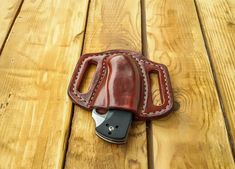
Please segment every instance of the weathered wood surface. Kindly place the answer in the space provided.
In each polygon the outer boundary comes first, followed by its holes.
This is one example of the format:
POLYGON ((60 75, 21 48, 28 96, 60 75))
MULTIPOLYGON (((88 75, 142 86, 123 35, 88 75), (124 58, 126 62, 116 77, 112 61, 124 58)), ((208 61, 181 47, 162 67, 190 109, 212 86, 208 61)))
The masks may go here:
MULTIPOLYGON (((123 145, 113 145, 102 140, 95 135, 95 124, 91 116, 91 112, 86 111, 76 106, 73 119, 70 139, 67 154, 65 168, 68 169, 75 169, 79 168, 88 169, 124 169, 130 168, 143 169, 148 168, 147 163, 147 157, 146 128, 144 122, 136 123, 138 122, 133 123, 129 136, 128 143, 123 145)), ((141 15, 140 0, 131 0, 98 0, 100 1, 91 0, 90 5, 84 45, 83 53, 97 52, 112 49, 127 49, 141 52, 141 15)))
POLYGON ((72 104, 68 97, 66 92, 70 77, 77 60, 78 56, 81 51, 88 2, 87 0, 79 1, 75 0, 65 1, 61 0, 53 1, 25 1, 13 27, 8 40, 3 50, 0 60, 0 160, 0 168, 5 169, 32 168, 36 169, 43 168, 58 169, 62 168, 66 145, 67 137, 70 121, 72 104))
POLYGON ((17 12, 18 11, 23 0, 1 0, 0 9, 0 52, 3 44, 13 23, 16 16, 17 12))
MULTIPOLYGON (((102 169, 139 168, 172 169, 176 168, 215 169, 231 169, 235 168, 230 146, 228 140, 227 133, 229 131, 235 141, 235 123, 234 119, 235 100, 234 39, 235 35, 234 22, 235 8, 233 0, 194 0, 171 1, 155 0, 100 0, 64 1, 60 0, 52 1, 29 1, 25 0, 21 9, 22 0, 2 0, 0 7, 0 48, 4 46, 0 60, 0 169, 33 168, 67 169, 86 168, 102 169), (111 49, 127 49, 141 52, 143 50, 147 52, 150 59, 165 64, 169 67, 171 79, 175 97, 175 109, 172 114, 162 119, 152 122, 148 133, 144 122, 134 122, 130 131, 128 143, 124 145, 114 145, 104 142, 95 135, 95 125, 90 113, 75 106, 73 119, 71 124, 72 105, 67 95, 67 87, 74 67, 81 53, 97 52, 111 49), (217 81, 219 91, 221 95, 223 107, 230 127, 230 131, 226 130, 223 114, 216 89, 214 80, 217 81), (146 24, 147 34, 141 41, 141 17, 146 13, 146 24), (143 7, 145 12, 141 11, 141 5, 145 3, 143 7), (86 32, 84 44, 82 51, 83 39, 86 32), (10 30, 9 39, 5 41, 10 30), (86 20, 88 21, 85 32, 86 20), (210 59, 213 68, 210 67, 210 59), (215 76, 213 80, 212 70, 215 76), (71 128, 69 141, 68 136, 71 128)), ((87 88, 92 78, 92 71, 91 70, 83 89, 87 88)), ((158 100, 154 103, 159 104, 159 96, 155 95, 158 100)), ((155 88, 158 84, 153 80, 155 88)), ((159 93, 154 88, 153 93, 159 93)))
MULTIPOLYGON (((182 169, 186 168, 203 169, 233 169, 234 165, 221 108, 215 86, 213 77, 199 24, 195 7, 193 0, 172 1, 156 0, 146 0, 146 14, 147 36, 149 59, 166 64, 169 67, 172 84, 174 90, 175 106, 175 111, 166 118, 152 122, 153 162, 154 168, 163 169, 174 169, 178 168, 182 169)), ((212 6, 205 1, 205 8, 212 6)), ((208 17, 207 24, 211 23, 208 17)), ((219 51, 222 47, 216 46, 219 51)), ((228 48, 232 48, 231 44, 228 48)), ((214 35, 212 31, 211 36, 214 35)), ((224 67, 226 66, 224 60, 224 67)))
MULTIPOLYGON (((212 63, 219 90, 221 94, 224 111, 226 117, 229 123, 230 127, 229 131, 233 139, 232 138, 233 143, 235 140, 235 0, 209 0, 205 1, 201 0, 196 0, 201 21, 202 25, 202 31, 204 31, 206 42, 212 63)), ((233 148, 235 151, 235 142, 233 144, 233 148)))

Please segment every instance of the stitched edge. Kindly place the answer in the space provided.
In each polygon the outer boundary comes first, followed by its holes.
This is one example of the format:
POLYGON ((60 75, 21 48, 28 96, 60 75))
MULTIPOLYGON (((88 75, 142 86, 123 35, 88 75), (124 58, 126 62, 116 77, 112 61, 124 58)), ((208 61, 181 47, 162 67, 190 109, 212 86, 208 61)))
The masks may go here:
POLYGON ((78 80, 78 76, 80 72, 81 67, 84 65, 84 61, 88 58, 84 59, 78 69, 78 71, 73 84, 73 93, 79 100, 84 102, 87 103, 87 102, 84 98, 79 95, 78 94, 76 90, 76 85, 78 80))
MULTIPOLYGON (((144 99, 141 111, 141 114, 143 114, 146 106, 147 104, 147 78, 142 64, 140 63, 143 62, 144 62, 144 60, 136 58, 137 57, 132 57, 135 59, 139 66, 140 67, 143 78, 143 80, 144 84, 143 82, 144 90, 144 99)), ((146 112, 145 114, 147 114, 146 112)))
MULTIPOLYGON (((104 77, 105 69, 105 62, 104 62, 107 58, 108 57, 112 55, 126 53, 124 52, 119 52, 115 53, 111 53, 97 54, 91 55, 84 59, 78 69, 78 71, 75 79, 73 85, 73 94, 81 101, 86 103, 88 107, 89 105, 90 107, 90 104, 94 98, 95 95, 97 91, 97 89, 100 83, 104 77), (99 80, 98 81, 95 87, 93 93, 92 91, 91 97, 89 101, 85 100, 82 96, 79 95, 79 93, 77 93, 76 86, 78 79, 78 78, 81 68, 84 64, 85 60, 86 60, 91 57, 99 56, 103 56, 106 55, 103 62, 102 69, 102 73, 99 80)), ((133 55, 127 54, 128 55, 132 56, 133 55)))
MULTIPOLYGON (((97 55, 93 55, 89 56, 83 60, 78 69, 76 77, 73 84, 73 94, 81 101, 86 103, 87 105, 88 103, 88 101, 83 98, 83 97, 78 94, 80 93, 77 93, 76 86, 76 85, 78 81, 78 77, 80 73, 81 69, 84 65, 84 62, 89 58, 93 56, 102 56, 106 54, 101 55, 103 54, 99 54, 97 55)), ((102 71, 102 75, 101 75, 102 77, 105 71, 103 69, 102 71)), ((106 67, 102 66, 102 69, 106 67)), ((98 84, 99 83, 97 83, 96 88, 98 84)), ((100 82, 100 79, 99 80, 100 82)), ((92 94, 93 96, 93 93, 92 94)))
MULTIPOLYGON (((143 63, 149 64, 151 65, 159 68, 160 66, 160 68, 163 72, 164 79, 166 88, 167 95, 168 99, 168 103, 167 103, 166 107, 159 111, 150 112, 146 113, 145 113, 143 108, 142 111, 140 114, 150 116, 153 114, 161 114, 166 110, 169 108, 171 99, 170 97, 169 88, 167 81, 166 71, 165 70, 161 65, 157 65, 152 63, 148 61, 137 58, 135 58, 139 65, 141 65, 141 63, 139 62, 145 62, 143 63), (140 61, 138 61, 139 59, 140 61)), ((146 95, 147 95, 146 91, 147 92, 145 89, 145 96, 146 95)), ((144 77, 144 73, 142 71, 142 73, 144 77)), ((148 103, 145 103, 145 107, 146 105, 148 103)), ((147 100, 147 96, 146 96, 146 98, 147 100)))
POLYGON ((97 56, 101 56, 106 55, 105 59, 104 57, 104 61, 111 55, 120 54, 124 53, 129 56, 130 56, 134 59, 135 59, 139 66, 140 67, 143 78, 144 84, 144 103, 142 107, 142 109, 140 113, 141 115, 150 116, 154 114, 162 114, 165 110, 169 108, 171 99, 170 96, 169 91, 169 87, 167 81, 166 72, 162 66, 161 65, 157 65, 150 62, 134 56, 128 53, 122 52, 118 52, 116 53, 110 53, 94 55, 89 56, 83 60, 80 66, 79 66, 77 74, 73 84, 73 94, 79 98, 77 99, 79 99, 84 102, 89 106, 92 101, 93 100, 96 93, 99 85, 103 78, 104 78, 105 68, 105 62, 103 62, 102 69, 102 73, 96 85, 89 101, 89 102, 87 101, 77 93, 76 88, 76 84, 78 80, 78 76, 80 72, 81 68, 84 64, 85 60, 86 60, 91 57, 97 56), (163 71, 163 74, 166 87, 166 90, 168 98, 168 103, 166 106, 166 108, 164 108, 160 111, 150 112, 146 113, 144 112, 147 102, 147 87, 146 83, 147 83, 145 72, 142 64, 140 63, 143 62, 159 68, 163 71))
POLYGON ((91 98, 90 98, 88 106, 90 106, 90 104, 94 98, 95 94, 96 94, 98 87, 99 86, 101 81, 103 80, 105 72, 106 72, 105 69, 105 62, 107 58, 109 55, 107 55, 104 59, 102 65, 102 72, 100 77, 94 89, 94 90, 91 95, 91 98))

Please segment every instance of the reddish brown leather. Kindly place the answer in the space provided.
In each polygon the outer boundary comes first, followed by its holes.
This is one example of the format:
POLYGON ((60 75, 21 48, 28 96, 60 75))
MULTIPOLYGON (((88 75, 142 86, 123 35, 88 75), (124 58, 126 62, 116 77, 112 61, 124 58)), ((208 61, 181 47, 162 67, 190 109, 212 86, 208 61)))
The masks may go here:
POLYGON ((121 109, 133 112, 135 119, 145 120, 161 116, 170 111, 173 106, 173 96, 168 71, 165 65, 160 64, 149 61, 140 54, 132 51, 120 50, 114 50, 98 53, 86 54, 80 57, 80 58, 74 72, 69 86, 68 93, 73 102, 87 109, 91 110, 95 107, 100 114, 104 113, 109 109, 121 109), (80 93, 79 90, 80 84, 89 64, 96 64, 96 71, 91 85, 86 93, 80 93), (158 78, 162 103, 159 107, 153 104, 150 79, 150 73, 154 73, 158 74, 158 78))

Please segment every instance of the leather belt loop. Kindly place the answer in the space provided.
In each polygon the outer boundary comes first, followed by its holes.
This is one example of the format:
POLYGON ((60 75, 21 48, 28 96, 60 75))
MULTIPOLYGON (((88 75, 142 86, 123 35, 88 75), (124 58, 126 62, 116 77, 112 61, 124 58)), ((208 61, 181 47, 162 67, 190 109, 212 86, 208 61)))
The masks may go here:
POLYGON ((165 65, 153 62, 149 60, 141 54, 133 51, 121 50, 112 50, 103 52, 87 54, 81 56, 75 69, 68 89, 68 93, 73 102, 91 111, 94 108, 102 110, 98 113, 103 113, 110 109, 119 109, 129 111, 134 114, 135 119, 144 120, 155 118, 166 114, 173 108, 173 95, 168 71, 165 65), (82 93, 78 90, 88 66, 88 65, 92 63, 97 65, 96 70, 92 84, 86 93, 82 93), (150 73, 155 72, 158 74, 159 85, 162 101, 161 105, 157 106, 153 104, 151 89, 150 73))

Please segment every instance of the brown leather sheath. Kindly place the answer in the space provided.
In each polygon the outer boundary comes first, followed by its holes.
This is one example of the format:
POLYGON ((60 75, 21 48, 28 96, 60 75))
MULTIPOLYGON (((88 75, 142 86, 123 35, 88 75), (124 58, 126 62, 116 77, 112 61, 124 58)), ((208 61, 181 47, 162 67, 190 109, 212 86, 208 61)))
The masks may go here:
POLYGON ((165 65, 153 62, 148 60, 139 53, 125 50, 112 50, 106 52, 87 54, 81 56, 76 67, 69 85, 68 93, 74 103, 78 104, 80 106, 89 110, 96 108, 97 112, 101 114, 106 113, 107 110, 112 109, 119 109, 129 111, 134 114, 135 119, 142 120, 146 120, 162 116, 169 112, 173 106, 173 96, 168 71, 165 65), (92 82, 87 92, 82 94, 79 90, 84 76, 89 64, 96 64, 96 71, 92 82), (151 90, 150 73, 157 73, 161 98, 161 105, 154 105, 151 90))

